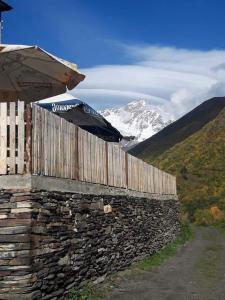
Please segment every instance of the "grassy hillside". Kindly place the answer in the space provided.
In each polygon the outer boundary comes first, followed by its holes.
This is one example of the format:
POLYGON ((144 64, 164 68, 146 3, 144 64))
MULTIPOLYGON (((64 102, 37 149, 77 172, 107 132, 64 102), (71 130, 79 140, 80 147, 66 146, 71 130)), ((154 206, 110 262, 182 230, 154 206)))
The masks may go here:
POLYGON ((197 209, 204 209, 216 206, 225 211, 225 109, 223 109, 216 118, 207 124, 201 129, 180 143, 177 144, 153 160, 151 156, 145 158, 145 160, 152 164, 177 176, 178 188, 179 196, 185 210, 189 213, 189 217, 193 220, 197 209))
POLYGON ((225 108, 225 97, 217 97, 208 100, 201 104, 193 110, 175 122, 171 124, 162 130, 158 133, 146 140, 140 143, 129 151, 132 155, 143 158, 147 158, 153 160, 176 144, 180 143, 204 127, 208 123, 216 118, 221 111, 225 108))

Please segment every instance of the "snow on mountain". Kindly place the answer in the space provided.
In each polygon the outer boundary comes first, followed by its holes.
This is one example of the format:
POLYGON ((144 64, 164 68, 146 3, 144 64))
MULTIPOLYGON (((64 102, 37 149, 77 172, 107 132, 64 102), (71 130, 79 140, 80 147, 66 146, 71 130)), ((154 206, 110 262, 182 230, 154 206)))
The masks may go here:
POLYGON ((122 135, 127 136, 135 136, 136 142, 142 141, 148 138, 156 133, 172 122, 172 121, 166 113, 161 111, 159 108, 150 104, 150 101, 142 100, 136 100, 138 101, 133 101, 124 106, 102 110, 98 112, 105 117, 112 125, 120 131, 122 135))

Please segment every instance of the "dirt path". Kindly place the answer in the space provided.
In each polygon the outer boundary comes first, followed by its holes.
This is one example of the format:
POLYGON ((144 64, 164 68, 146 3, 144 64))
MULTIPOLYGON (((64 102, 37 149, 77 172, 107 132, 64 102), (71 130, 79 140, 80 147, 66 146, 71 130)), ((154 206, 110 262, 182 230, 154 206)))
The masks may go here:
POLYGON ((177 255, 171 258, 159 267, 147 272, 139 274, 133 275, 127 279, 122 280, 119 288, 114 289, 110 296, 105 299, 110 300, 225 300, 225 237, 214 228, 195 228, 195 239, 184 246, 178 251, 177 255))

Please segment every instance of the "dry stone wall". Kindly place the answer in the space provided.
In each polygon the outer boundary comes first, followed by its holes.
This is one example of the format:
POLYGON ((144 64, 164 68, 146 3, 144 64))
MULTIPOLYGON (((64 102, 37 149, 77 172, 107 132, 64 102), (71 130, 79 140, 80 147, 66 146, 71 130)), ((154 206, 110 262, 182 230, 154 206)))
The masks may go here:
POLYGON ((148 254, 153 253, 175 238, 179 230, 179 208, 178 201, 173 197, 154 196, 150 199, 125 196, 100 196, 84 194, 41 191, 2 190, 0 196, 0 299, 55 299, 67 299, 69 290, 73 287, 77 287, 86 280, 98 282, 102 280, 109 274, 124 268, 134 261, 148 254))

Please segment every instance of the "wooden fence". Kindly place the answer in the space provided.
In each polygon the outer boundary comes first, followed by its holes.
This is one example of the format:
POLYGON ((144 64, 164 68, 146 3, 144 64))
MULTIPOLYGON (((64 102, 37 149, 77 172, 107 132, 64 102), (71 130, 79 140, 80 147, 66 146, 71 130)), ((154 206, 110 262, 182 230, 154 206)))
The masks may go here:
POLYGON ((0 103, 0 174, 22 174, 29 169, 30 159, 28 150, 30 146, 29 141, 25 136, 29 135, 30 128, 27 124, 27 120, 29 119, 29 114, 30 106, 25 110, 24 102, 11 102, 9 103, 0 103))
POLYGON ((176 194, 176 179, 175 177, 152 166, 126 153, 116 144, 108 143, 60 117, 36 105, 27 105, 25 108, 23 102, 16 103, 0 103, 0 175, 7 174, 18 174, 31 173, 35 175, 51 176, 62 178, 66 178, 124 188, 144 192, 162 194, 176 194))

